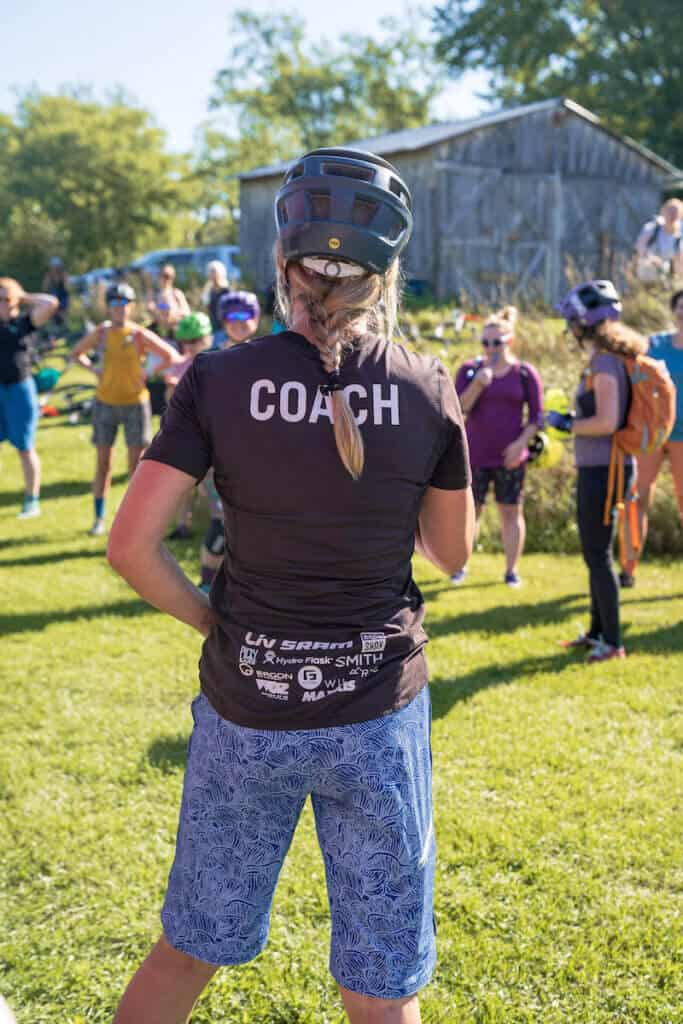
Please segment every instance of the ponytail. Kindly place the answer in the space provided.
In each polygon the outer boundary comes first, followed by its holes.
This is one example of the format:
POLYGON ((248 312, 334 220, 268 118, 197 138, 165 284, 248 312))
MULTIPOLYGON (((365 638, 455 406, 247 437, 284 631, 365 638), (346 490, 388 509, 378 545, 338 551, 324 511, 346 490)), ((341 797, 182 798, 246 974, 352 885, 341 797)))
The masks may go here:
POLYGON ((399 272, 396 260, 385 275, 372 274, 332 281, 305 269, 296 261, 285 267, 278 242, 275 253, 277 273, 276 284, 278 306, 287 325, 300 324, 301 332, 318 351, 329 382, 322 391, 331 397, 335 442, 341 462, 354 480, 360 479, 364 466, 364 448, 362 436, 347 399, 338 381, 344 354, 352 348, 358 337, 367 334, 386 334, 390 338, 394 331, 397 317, 399 272))

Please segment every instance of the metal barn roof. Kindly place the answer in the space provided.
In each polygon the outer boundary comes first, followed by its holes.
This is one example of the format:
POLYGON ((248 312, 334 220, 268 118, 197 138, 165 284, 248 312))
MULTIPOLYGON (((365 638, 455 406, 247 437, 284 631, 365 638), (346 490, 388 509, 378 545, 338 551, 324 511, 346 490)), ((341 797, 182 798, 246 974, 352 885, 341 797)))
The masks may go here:
MULTIPOLYGON (((644 159, 654 164, 668 175, 679 179, 683 177, 683 172, 647 148, 626 136, 622 136, 606 127, 598 117, 570 99, 556 98, 456 121, 437 123, 415 128, 407 129, 347 143, 347 148, 369 150, 380 156, 417 151, 487 127, 524 117, 539 112, 553 110, 566 110, 596 126, 638 153, 644 159)), ((258 168, 239 175, 241 182, 284 174, 293 161, 289 160, 258 168)))

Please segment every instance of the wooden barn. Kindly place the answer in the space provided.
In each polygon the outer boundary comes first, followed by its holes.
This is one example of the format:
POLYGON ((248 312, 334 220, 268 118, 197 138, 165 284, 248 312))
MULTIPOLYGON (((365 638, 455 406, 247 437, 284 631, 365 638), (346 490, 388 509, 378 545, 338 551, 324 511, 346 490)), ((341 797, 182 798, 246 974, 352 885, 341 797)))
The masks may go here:
MULTIPOLYGON (((407 277, 429 282, 439 299, 461 296, 481 303, 516 297, 555 299, 566 285, 565 271, 572 265, 580 275, 621 277, 641 226, 660 208, 662 191, 683 173, 648 149, 607 129, 594 114, 567 99, 553 99, 466 120, 436 124, 346 143, 351 148, 368 149, 394 162, 412 190, 416 227, 404 259, 407 277)), ((273 199, 288 163, 253 170, 240 176, 240 237, 243 272, 260 289, 266 288, 273 278, 272 249, 274 240, 273 199)))

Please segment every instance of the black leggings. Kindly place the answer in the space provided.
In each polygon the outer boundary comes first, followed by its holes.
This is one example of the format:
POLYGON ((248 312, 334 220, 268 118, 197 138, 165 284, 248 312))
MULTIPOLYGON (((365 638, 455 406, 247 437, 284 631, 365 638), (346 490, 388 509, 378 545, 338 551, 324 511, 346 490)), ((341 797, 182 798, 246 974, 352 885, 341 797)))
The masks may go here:
MULTIPOLYGON (((603 523, 604 507, 607 494, 608 466, 590 466, 578 468, 577 497, 577 518, 583 556, 589 572, 591 603, 591 622, 588 635, 596 640, 601 634, 606 643, 615 646, 621 646, 619 614, 619 585, 613 568, 612 551, 617 511, 613 509, 608 526, 603 523)), ((628 492, 633 473, 632 465, 625 466, 625 491, 628 492)))

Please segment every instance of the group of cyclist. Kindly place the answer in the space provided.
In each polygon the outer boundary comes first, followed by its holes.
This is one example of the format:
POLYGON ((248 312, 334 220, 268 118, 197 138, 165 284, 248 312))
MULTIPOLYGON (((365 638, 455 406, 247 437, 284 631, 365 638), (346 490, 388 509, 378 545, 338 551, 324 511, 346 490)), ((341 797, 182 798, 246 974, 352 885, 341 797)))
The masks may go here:
MULTIPOLYGON (((266 942, 273 891, 304 802, 311 794, 333 916, 331 965, 351 1024, 420 1024, 417 991, 429 980, 436 959, 432 906, 435 854, 431 801, 430 716, 422 596, 411 576, 411 557, 416 548, 456 582, 463 582, 479 513, 492 483, 500 511, 508 586, 520 586, 518 567, 524 541, 522 501, 525 468, 542 426, 574 438, 578 479, 577 523, 590 581, 591 622, 588 631, 566 645, 585 647, 591 664, 624 657, 619 620, 619 587, 612 563, 615 509, 628 494, 637 468, 628 456, 614 492, 610 469, 614 436, 626 418, 631 386, 623 360, 644 354, 649 343, 621 323, 621 301, 611 281, 591 281, 571 290, 558 307, 587 358, 572 410, 544 407, 540 375, 514 355, 517 310, 508 306, 485 321, 481 357, 463 364, 453 382, 442 364, 394 342, 402 252, 414 224, 409 189, 392 164, 372 154, 334 149, 309 152, 291 167, 276 198, 276 304, 284 329, 246 345, 258 329, 260 310, 255 295, 232 291, 216 267, 204 298, 210 315, 183 309, 171 276, 148 299, 148 310, 167 337, 133 320, 134 291, 123 282, 107 290, 107 318, 76 343, 69 358, 98 374, 92 433, 97 453, 92 534, 103 534, 114 439, 123 425, 133 478, 112 527, 107 557, 145 600, 197 630, 205 638, 176 849, 162 916, 164 934, 131 982, 119 1006, 115 1023, 183 1021, 218 966, 247 962, 266 942), (201 587, 188 580, 162 541, 198 483, 207 489, 212 523, 203 547, 201 587), (168 410, 153 441, 146 372, 151 364, 167 381, 168 410)), ((0 278, 1 428, 20 453, 27 486, 22 515, 37 515, 37 459, 33 443, 36 410, 26 337, 57 310, 57 297, 24 294, 15 281, 0 278)), ((683 515, 683 291, 671 298, 676 330, 652 338, 648 350, 667 366, 678 387, 677 423, 666 446, 638 462, 648 486, 641 498, 643 525, 662 459, 669 455, 683 515)))

